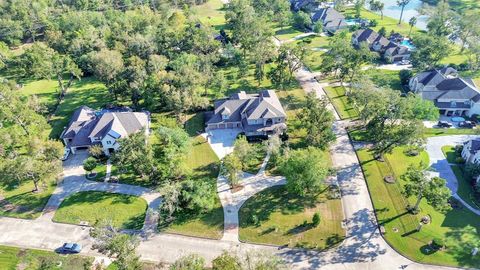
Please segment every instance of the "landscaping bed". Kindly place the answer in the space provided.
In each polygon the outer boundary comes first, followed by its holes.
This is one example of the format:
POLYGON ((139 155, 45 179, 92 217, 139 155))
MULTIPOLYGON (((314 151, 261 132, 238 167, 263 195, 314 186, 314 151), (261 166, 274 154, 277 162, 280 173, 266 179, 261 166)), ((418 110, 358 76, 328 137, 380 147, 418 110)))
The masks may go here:
POLYGON ((135 196, 97 191, 86 191, 73 194, 64 200, 55 214, 53 221, 74 224, 79 224, 85 221, 92 225, 99 221, 106 220, 111 220, 114 226, 124 229, 133 229, 137 230, 142 229, 145 218, 147 207, 146 201, 142 198, 135 196))
POLYGON ((430 264, 469 267, 474 267, 480 265, 480 256, 471 257, 472 247, 480 241, 480 218, 473 213, 463 208, 455 208, 445 213, 441 213, 435 210, 423 200, 420 205, 420 213, 413 215, 406 210, 408 205, 412 205, 416 198, 405 199, 402 192, 404 181, 399 177, 404 174, 410 164, 428 164, 428 156, 424 151, 414 157, 406 156, 404 147, 394 148, 393 153, 385 155, 385 162, 376 161, 370 152, 364 149, 357 152, 370 192, 378 221, 385 231, 384 237, 390 245, 403 255, 415 261, 430 264), (430 245, 433 239, 440 239, 445 242, 446 247, 440 250, 433 250, 430 245), (423 216, 430 216, 430 223, 417 232, 418 224, 423 216), (388 184, 384 182, 384 176, 393 175, 396 179, 396 184, 388 184))
POLYGON ((343 218, 343 213, 340 199, 329 198, 332 192, 328 188, 316 197, 312 198, 302 198, 289 194, 284 186, 277 186, 265 190, 248 199, 239 211, 239 237, 241 241, 256 243, 295 247, 310 248, 321 250, 334 246, 341 242, 345 236, 345 232, 341 226, 341 222, 343 218), (315 212, 320 214, 320 223, 316 228, 312 223, 312 218, 315 212))

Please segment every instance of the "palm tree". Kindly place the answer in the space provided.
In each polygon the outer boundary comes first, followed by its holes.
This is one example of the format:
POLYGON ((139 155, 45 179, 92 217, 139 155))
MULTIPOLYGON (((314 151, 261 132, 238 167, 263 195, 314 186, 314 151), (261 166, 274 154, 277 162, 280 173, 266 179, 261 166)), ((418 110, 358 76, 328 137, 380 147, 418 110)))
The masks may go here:
POLYGON ((376 0, 372 0, 368 3, 370 4, 370 9, 373 11, 377 11, 381 13, 381 18, 383 21, 384 16, 383 12, 384 8, 384 3, 380 1, 376 0))
POLYGON ((397 0, 397 4, 400 8, 401 6, 401 11, 400 18, 398 24, 400 25, 402 20, 404 9, 406 5, 408 5, 411 0, 397 0))
POLYGON ((415 26, 417 22, 417 17, 413 16, 415 17, 410 18, 409 23, 410 27, 409 36, 411 36, 411 32, 414 25, 415 26))

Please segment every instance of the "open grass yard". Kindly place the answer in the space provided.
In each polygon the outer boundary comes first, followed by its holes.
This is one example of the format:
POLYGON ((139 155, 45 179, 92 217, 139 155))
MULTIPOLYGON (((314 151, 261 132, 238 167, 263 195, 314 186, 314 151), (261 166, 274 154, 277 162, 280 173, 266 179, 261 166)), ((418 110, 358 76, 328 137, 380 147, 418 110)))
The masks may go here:
POLYGON ((41 104, 45 106, 49 112, 52 110, 57 99, 59 90, 58 81, 53 79, 54 80, 49 80, 43 79, 45 80, 40 80, 24 82, 23 87, 20 91, 25 95, 29 96, 32 95, 36 95, 41 104))
MULTIPOLYGON (((187 155, 186 164, 187 168, 191 171, 192 180, 206 182, 210 185, 211 189, 216 191, 216 180, 219 174, 220 162, 218 158, 215 154, 206 140, 198 134, 203 130, 204 122, 204 117, 203 113, 198 113, 190 116, 185 125, 185 129, 192 139, 192 146, 190 151, 187 155)), ((164 231, 186 235, 204 237, 216 239, 220 239, 223 234, 223 209, 217 194, 215 194, 215 205, 212 210, 202 213, 189 211, 185 211, 178 213, 175 220, 164 229, 164 231)))
POLYGON ((329 41, 330 37, 326 36, 309 36, 303 38, 296 41, 297 44, 302 44, 310 50, 304 62, 307 67, 313 71, 319 71, 322 63, 322 56, 328 48, 329 41))
POLYGON ((365 175, 376 213, 379 224, 385 228, 385 239, 398 251, 404 255, 418 262, 442 265, 472 267, 480 265, 480 257, 474 257, 470 255, 472 248, 480 239, 478 233, 480 229, 480 218, 466 209, 453 209, 444 214, 435 210, 423 200, 420 205, 421 211, 416 215, 409 214, 406 209, 409 204, 413 204, 414 198, 410 200, 405 199, 401 192, 404 183, 400 178, 406 171, 410 164, 428 163, 428 156, 424 151, 415 157, 410 157, 404 154, 405 148, 395 148, 392 154, 385 155, 385 163, 374 160, 371 153, 365 149, 357 152, 365 175), (443 250, 433 251, 428 245, 435 237, 445 240, 447 248, 443 250), (423 226, 420 232, 416 232, 421 217, 429 215, 431 223, 423 226), (396 180, 396 184, 386 184, 383 177, 393 175, 396 180))
POLYGON ((334 106, 339 115, 341 119, 350 119, 358 117, 358 113, 356 109, 351 105, 346 94, 345 87, 341 86, 329 86, 324 88, 325 92, 334 106))
POLYGON ((53 252, 40 250, 22 249, 14 247, 0 246, 0 269, 5 270, 32 269, 41 269, 58 270, 62 269, 75 270, 79 270, 90 269, 93 262, 93 257, 88 257, 76 255, 60 255, 53 252))
POLYGON ((455 151, 455 146, 443 146, 441 149, 444 155, 449 163, 458 163, 459 160, 456 159, 461 158, 461 155, 455 151))
POLYGON ((366 76, 370 78, 375 85, 379 87, 386 87, 390 88, 394 90, 403 91, 399 75, 400 71, 371 68, 366 71, 365 70, 366 76))
POLYGON ((49 181, 45 181, 45 184, 39 184, 40 191, 36 192, 32 192, 34 189, 34 185, 32 181, 16 182, 7 183, 3 181, 0 185, 0 216, 5 216, 19 218, 33 219, 39 217, 50 196, 54 190, 56 185, 55 181, 51 180, 49 181))
POLYGON ((274 29, 274 33, 275 37, 281 41, 285 41, 293 38, 299 35, 305 33, 301 31, 292 26, 287 26, 285 27, 278 27, 274 29))
POLYGON ((224 14, 225 14, 223 1, 219 0, 210 0, 205 3, 201 5, 195 6, 192 9, 194 16, 198 18, 202 23, 212 26, 215 30, 219 31, 221 29, 225 27, 225 21, 224 14))
POLYGON ((147 206, 146 201, 142 198, 128 195, 104 192, 90 191, 73 194, 64 200, 55 214, 53 221, 65 223, 78 224, 83 221, 87 221, 90 225, 94 225, 96 222, 104 220, 111 220, 114 226, 124 229, 134 229, 138 230, 142 228, 144 223, 147 206))
POLYGON ((312 248, 320 250, 334 246, 343 240, 345 236, 345 232, 340 225, 343 218, 342 212, 341 200, 331 198, 329 193, 334 192, 328 188, 316 197, 308 198, 302 198, 289 194, 284 186, 268 188, 247 200, 240 210, 239 215, 240 222, 239 237, 241 241, 295 247, 312 248), (312 218, 315 213, 319 213, 321 218, 320 224, 316 228, 312 224, 312 218))
POLYGON ((479 134, 479 129, 475 128, 474 129, 454 128, 425 128, 425 136, 428 137, 444 136, 453 135, 472 135, 479 134))

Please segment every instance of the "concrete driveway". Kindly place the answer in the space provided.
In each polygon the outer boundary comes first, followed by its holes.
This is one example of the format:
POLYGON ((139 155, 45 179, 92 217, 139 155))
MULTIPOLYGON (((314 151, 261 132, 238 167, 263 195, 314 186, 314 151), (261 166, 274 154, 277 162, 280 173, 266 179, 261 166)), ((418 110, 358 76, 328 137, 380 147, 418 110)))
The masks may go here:
POLYGON ((457 193, 458 187, 458 182, 455 175, 452 170, 441 149, 444 146, 453 146, 457 145, 462 144, 466 141, 475 138, 479 138, 480 136, 476 135, 454 135, 450 136, 446 136, 434 137, 428 138, 427 143, 426 149, 429 155, 430 161, 430 166, 436 171, 431 174, 439 177, 444 179, 447 181, 447 185, 451 190, 453 195, 457 193))
POLYGON ((214 130, 211 130, 206 133, 201 134, 208 142, 215 153, 218 157, 220 159, 233 152, 233 148, 235 140, 238 135, 243 130, 237 129, 218 129, 214 130))

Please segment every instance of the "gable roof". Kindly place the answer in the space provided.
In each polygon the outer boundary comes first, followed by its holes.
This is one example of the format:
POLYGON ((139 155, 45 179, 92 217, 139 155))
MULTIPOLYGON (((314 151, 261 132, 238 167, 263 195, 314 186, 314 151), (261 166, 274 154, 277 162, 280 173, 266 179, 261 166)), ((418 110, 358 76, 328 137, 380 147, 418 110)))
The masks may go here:
POLYGON ((345 17, 340 13, 333 8, 329 7, 325 7, 327 8, 322 8, 318 9, 315 13, 312 14, 311 18, 313 22, 322 21, 323 25, 328 28, 335 27, 343 27, 348 26, 346 22, 345 21, 345 17))

